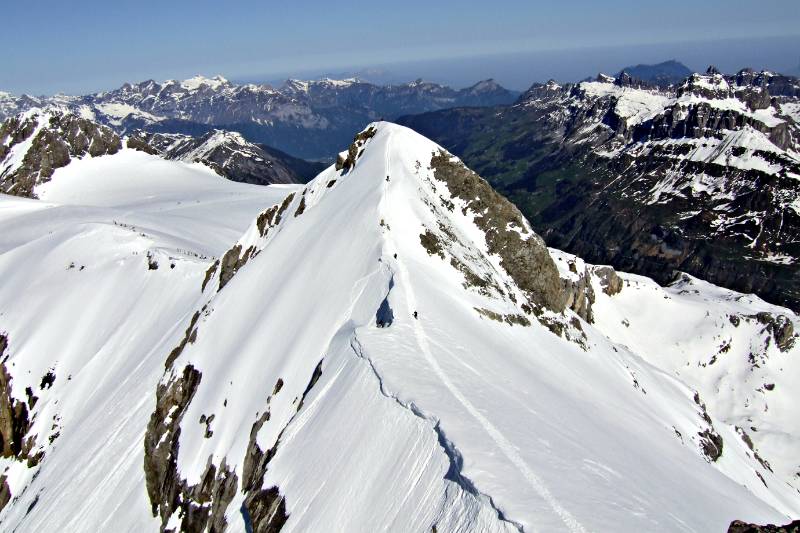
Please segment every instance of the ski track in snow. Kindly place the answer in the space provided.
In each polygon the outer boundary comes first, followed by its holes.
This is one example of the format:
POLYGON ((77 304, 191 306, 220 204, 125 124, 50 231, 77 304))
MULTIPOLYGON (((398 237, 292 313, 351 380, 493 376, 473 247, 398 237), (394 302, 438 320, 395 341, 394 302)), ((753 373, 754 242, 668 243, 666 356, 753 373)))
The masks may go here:
MULTIPOLYGON (((566 509, 559 502, 539 477, 529 466, 516 450, 514 446, 463 394, 449 378, 438 363, 432 352, 420 320, 413 319, 413 328, 416 340, 429 365, 446 388, 467 411, 482 427, 497 445, 500 450, 521 472, 530 486, 550 507, 572 533, 588 533, 582 524, 566 509)), ((407 269, 401 261, 397 261, 398 273, 405 291, 408 316, 412 316, 416 309, 416 299, 407 269)), ((386 142, 385 155, 385 175, 390 176, 390 160, 391 132, 386 142)), ((383 202, 387 202, 387 184, 384 184, 383 197, 383 202)))

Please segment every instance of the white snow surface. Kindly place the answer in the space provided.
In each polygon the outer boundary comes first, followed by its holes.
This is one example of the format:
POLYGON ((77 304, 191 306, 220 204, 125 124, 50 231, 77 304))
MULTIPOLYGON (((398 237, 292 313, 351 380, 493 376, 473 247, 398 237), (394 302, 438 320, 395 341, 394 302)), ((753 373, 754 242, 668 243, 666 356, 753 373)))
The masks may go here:
MULTIPOLYGON (((664 291, 645 278, 625 276, 626 288, 613 298, 599 293, 596 327, 583 321, 584 345, 555 335, 530 315, 530 327, 496 322, 476 312, 476 306, 502 314, 522 313, 517 303, 465 287, 463 274, 419 244, 424 229, 449 228, 461 259, 499 285, 513 284, 458 198, 452 211, 445 206, 450 194, 428 165, 438 146, 404 127, 376 122, 377 133, 349 173, 329 168, 304 188, 247 186, 223 180, 201 165, 170 162, 126 149, 113 156, 77 161, 57 171, 35 201, 0 196, 0 330, 7 333, 14 396, 22 400, 29 385, 40 395, 32 432, 47 454, 36 469, 4 459, 14 500, 0 514, 0 525, 7 530, 137 531, 157 529, 143 482, 143 434, 154 407, 156 386, 192 364, 203 376, 181 424, 178 473, 195 484, 210 458, 241 473, 251 426, 267 408, 271 415, 256 437, 262 451, 279 442, 263 487, 277 486, 287 502, 286 531, 443 531, 720 531, 733 519, 775 523, 800 516, 800 497, 788 480, 800 430, 790 416, 797 399, 798 347, 758 370, 757 376, 718 374, 729 385, 767 379, 776 384, 767 415, 759 402, 743 415, 711 379, 683 369, 683 358, 717 342, 710 325, 695 337, 687 324, 705 328, 704 312, 717 324, 727 312, 789 311, 694 280, 690 295, 664 291), (252 246, 258 251, 220 291, 218 272, 200 293, 204 272, 237 238, 243 249, 252 246), (701 455, 697 433, 708 427, 693 397, 697 389, 726 445, 721 460, 711 464, 701 455), (256 214, 295 193, 280 222, 263 236, 253 221, 256 214), (203 309, 196 338, 164 374, 166 356, 178 344, 194 311, 203 309), (775 472, 761 468, 734 429, 744 417, 759 431, 750 435, 775 472), (393 315, 390 326, 377 328, 376 315, 385 300, 393 315), (52 388, 39 391, 40 378, 51 368, 57 376, 52 388), (320 360, 323 375, 298 405, 320 360), (199 418, 215 414, 209 439, 199 418), (148 252, 160 267, 148 270, 148 252)), ((240 509, 244 495, 238 491, 226 514, 229 531, 245 531, 240 509)), ((761 341, 755 328, 739 326, 736 344, 761 341)))
POLYGON ((165 117, 160 117, 139 109, 131 105, 123 103, 99 103, 94 105, 97 111, 105 115, 110 123, 117 126, 122 125, 122 120, 131 116, 154 122, 162 121, 165 117))

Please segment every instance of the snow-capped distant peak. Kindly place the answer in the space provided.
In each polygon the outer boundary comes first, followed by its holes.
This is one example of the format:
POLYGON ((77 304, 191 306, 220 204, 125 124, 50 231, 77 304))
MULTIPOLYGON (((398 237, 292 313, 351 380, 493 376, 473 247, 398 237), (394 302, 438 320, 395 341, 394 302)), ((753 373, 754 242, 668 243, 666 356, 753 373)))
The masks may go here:
POLYGON ((615 79, 614 77, 603 73, 599 73, 596 79, 597 82, 608 83, 614 83, 615 79))
POLYGON ((319 83, 337 87, 348 87, 361 81, 357 78, 353 77, 344 79, 335 79, 326 77, 319 80, 315 83, 319 83))
POLYGON ((298 92, 307 92, 309 88, 310 82, 297 79, 290 79, 292 78, 286 80, 284 84, 284 89, 293 91, 298 92))
POLYGON ((181 82, 181 87, 188 90, 196 90, 204 86, 213 89, 217 89, 222 86, 229 83, 227 79, 219 75, 209 78, 199 75, 198 75, 181 82))

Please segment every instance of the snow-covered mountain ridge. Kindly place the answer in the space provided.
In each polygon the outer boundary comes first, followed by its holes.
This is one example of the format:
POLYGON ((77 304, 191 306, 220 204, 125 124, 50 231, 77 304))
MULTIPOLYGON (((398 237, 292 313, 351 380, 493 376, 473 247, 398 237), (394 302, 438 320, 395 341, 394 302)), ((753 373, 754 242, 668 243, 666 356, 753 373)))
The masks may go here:
POLYGON ((409 531, 703 531, 724 529, 733 520, 784 522, 800 513, 796 457, 800 429, 791 411, 799 371, 796 316, 787 310, 689 278, 669 289, 547 248, 517 209, 438 145, 404 128, 380 121, 358 135, 342 160, 305 186, 255 187, 224 181, 203 166, 163 160, 132 150, 70 164, 78 180, 52 179, 37 202, 1 196, 0 271, 8 282, 0 287, 5 379, 0 408, 24 413, 9 443, 29 442, 2 455, 8 501, 0 514, 5 529, 285 531, 376 530, 409 531), (205 191, 179 196, 189 179, 203 179, 205 191), (717 385, 720 375, 730 374, 736 395, 717 385), (656 326, 661 337, 649 342, 646 333, 656 326))
POLYGON ((458 147, 458 154, 518 204, 550 245, 575 253, 591 261, 613 264, 617 268, 653 277, 665 284, 673 280, 676 271, 683 271, 742 292, 754 292, 773 302, 798 308, 800 297, 797 270, 800 223, 800 127, 798 109, 800 82, 795 78, 768 72, 741 71, 735 75, 724 75, 711 68, 706 74, 693 74, 682 83, 666 88, 641 83, 624 73, 616 78, 601 75, 594 81, 562 85, 555 82, 534 85, 514 106, 483 110, 448 110, 405 118, 401 122, 449 147, 458 147))
POLYGON ((178 134, 162 134, 139 131, 132 133, 127 140, 127 146, 157 154, 167 159, 189 162, 202 162, 223 176, 234 181, 262 185, 296 183, 300 180, 299 176, 290 168, 259 146, 249 142, 239 133, 221 130, 214 130, 200 137, 178 134))
POLYGON ((201 137, 175 134, 151 134, 139 131, 122 138, 108 127, 82 117, 61 106, 50 106, 44 109, 33 108, 0 123, 0 191, 18 196, 36 197, 38 190, 70 163, 83 159, 117 154, 124 146, 170 159, 206 165, 222 176, 234 181, 264 185, 276 183, 295 183, 300 181, 300 176, 264 147, 248 142, 238 133, 215 130, 201 137))
POLYGON ((203 134, 216 128, 239 131, 253 142, 266 144, 299 157, 314 159, 327 157, 365 124, 381 117, 393 118, 405 114, 466 105, 475 106, 513 103, 519 93, 507 90, 490 79, 460 90, 420 80, 400 85, 380 86, 356 79, 340 80, 323 79, 311 81, 289 80, 279 88, 257 84, 235 84, 220 76, 209 78, 197 76, 184 81, 170 80, 159 82, 150 80, 135 84, 127 83, 115 90, 80 96, 31 97, 26 95, 15 97, 6 93, 0 94, 0 120, 34 107, 43 107, 56 104, 67 107, 81 116, 108 126, 122 135, 140 129, 162 133, 203 134))

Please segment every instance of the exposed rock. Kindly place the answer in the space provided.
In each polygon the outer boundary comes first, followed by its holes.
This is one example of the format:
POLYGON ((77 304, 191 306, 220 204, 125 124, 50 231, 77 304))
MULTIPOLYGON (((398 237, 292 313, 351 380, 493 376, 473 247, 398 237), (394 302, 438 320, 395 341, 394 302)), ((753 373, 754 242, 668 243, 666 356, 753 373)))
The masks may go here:
POLYGON ((420 234, 420 242, 423 247, 427 251, 429 255, 438 255, 443 259, 445 258, 442 245, 437 235, 427 228, 424 233, 420 234))
POLYGON ((254 248, 250 247, 242 256, 242 246, 237 244, 226 252, 220 260, 220 273, 218 290, 222 290, 226 284, 230 281, 238 270, 247 263, 254 248))
POLYGON ((203 282, 201 286, 201 292, 204 291, 208 283, 216 272, 220 264, 219 260, 215 260, 205 273, 203 282))
POLYGON ((209 167, 221 176, 233 181, 260 185, 298 183, 303 179, 279 159, 259 145, 249 142, 239 133, 221 130, 214 130, 197 137, 179 134, 151 133, 138 130, 127 139, 127 146, 151 154, 156 154, 166 159, 188 162, 199 162, 209 167))
POLYGON ((0 512, 6 506, 11 499, 12 495, 10 489, 8 485, 6 476, 2 475, 0 478, 0 512))
MULTIPOLYGON (((284 432, 294 418, 290 419, 279 434, 274 445, 264 453, 257 444, 257 436, 262 426, 271 418, 268 410, 256 420, 251 428, 249 441, 243 465, 242 491, 246 494, 241 510, 248 531, 267 533, 278 533, 288 518, 284 499, 277 487, 263 488, 264 479, 269 463, 276 453, 284 432)), ((298 403, 297 411, 299 412, 307 395, 318 381, 322 374, 322 359, 316 367, 308 384, 298 403)), ((282 387, 283 383, 281 379, 276 384, 274 394, 282 387)))
POLYGON ((774 525, 770 524, 766 525, 758 525, 736 520, 729 525, 728 533, 800 533, 800 520, 796 520, 786 525, 774 525))
POLYGON ((594 268, 593 273, 600 279, 600 283, 604 293, 610 296, 620 293, 623 287, 623 281, 612 267, 606 266, 598 266, 594 268))
MULTIPOLYGON (((22 461, 31 458, 30 454, 35 444, 35 437, 26 437, 31 425, 28 408, 25 402, 15 399, 12 394, 12 377, 3 361, 0 365, 0 456, 13 458, 22 461)), ((8 341, 5 335, 0 334, 0 357, 1 359, 8 345, 8 341)))
POLYGON ((723 442, 722 437, 718 434, 713 426, 712 420, 708 414, 706 406, 700 399, 699 393, 695 393, 694 398, 695 403, 700 407, 700 415, 707 424, 707 428, 699 432, 701 451, 710 462, 716 462, 722 454, 723 450, 723 442))
POLYGON ((0 127, 0 170, 0 192, 19 196, 34 197, 34 187, 50 180, 56 169, 66 166, 74 158, 81 158, 87 155, 94 157, 115 153, 121 149, 121 140, 111 129, 68 112, 56 111, 37 111, 6 120, 0 127), (3 160, 13 148, 29 138, 30 143, 19 164, 4 164, 3 160))
MULTIPOLYGON (((562 283, 566 297, 566 307, 573 311, 589 323, 593 323, 594 321, 592 306, 595 300, 595 294, 591 282, 591 274, 587 266, 578 276, 577 280, 561 278, 562 283)), ((577 268, 574 262, 570 262, 569 267, 573 273, 577 274, 577 268)))
POLYGON ((179 345, 172 350, 165 361, 165 368, 170 369, 173 363, 180 355, 184 349, 187 343, 193 343, 196 339, 197 333, 196 324, 200 316, 200 312, 195 312, 192 317, 189 325, 186 330, 185 334, 179 345))
POLYGON ((247 530, 254 532, 278 532, 288 518, 285 503, 277 487, 263 488, 263 479, 270 461, 275 454, 283 432, 282 430, 274 446, 265 453, 258 446, 256 437, 264 423, 269 420, 271 414, 267 411, 258 418, 251 428, 250 438, 243 466, 243 484, 242 489, 246 495, 241 511, 247 530))
POLYGON ((794 330, 792 321, 784 315, 777 315, 765 312, 760 312, 752 317, 765 326, 765 330, 771 335, 779 349, 783 352, 787 352, 794 346, 795 340, 794 330))
POLYGON ((352 143, 349 147, 346 153, 340 153, 337 157, 335 165, 336 170, 340 171, 342 170, 349 171, 355 164, 358 158, 361 154, 363 148, 367 141, 373 137, 377 133, 377 129, 373 126, 371 126, 356 135, 352 143))
POLYGON ((184 489, 177 470, 177 462, 181 420, 201 380, 201 373, 188 364, 181 374, 167 382, 159 384, 156 396, 156 407, 149 421, 144 441, 144 467, 147 491, 151 503, 153 516, 161 516, 163 529, 172 514, 180 504, 180 496, 184 489))
POLYGON ((720 435, 710 429, 708 429, 699 433, 701 440, 701 445, 704 455, 712 462, 716 462, 722 454, 723 446, 723 441, 720 435))
POLYGON ((294 217, 297 217, 303 214, 306 208, 305 198, 304 194, 294 214, 294 217))
POLYGON ((483 308, 479 308, 475 307, 474 309, 481 315, 495 321, 512 325, 530 326, 531 324, 530 320, 522 314, 502 314, 483 308))
POLYGON ((432 156, 431 166, 435 171, 435 178, 446 183, 451 195, 466 202, 465 209, 473 212, 475 224, 485 233, 489 252, 499 256, 503 267, 523 291, 527 293, 532 303, 559 312, 564 310, 566 299, 556 267, 542 239, 528 228, 523 216, 515 206, 492 189, 488 183, 443 150, 432 156), (521 233, 526 235, 524 240, 521 233))
POLYGON ((238 481, 236 474, 228 468, 224 460, 218 469, 209 459, 199 484, 189 486, 176 468, 179 450, 180 423, 201 381, 201 373, 191 365, 187 365, 181 374, 158 386, 156 397, 156 408, 148 423, 144 444, 145 449, 144 466, 146 485, 154 516, 161 516, 162 532, 173 513, 179 512, 181 520, 181 531, 222 531, 226 528, 225 512, 237 489, 238 481))
POLYGON ((151 155, 157 155, 160 153, 158 149, 152 146, 148 143, 147 136, 137 135, 129 137, 126 141, 126 145, 128 148, 140 151, 147 153, 151 155))
POLYGON ((271 488, 259 490, 248 495, 242 508, 242 513, 245 518, 246 523, 249 522, 250 526, 248 530, 254 533, 276 533, 280 531, 288 518, 286 511, 285 501, 276 486, 271 488))
POLYGON ((261 236, 264 237, 267 235, 269 229, 279 224, 283 214, 294 199, 294 193, 292 193, 286 197, 280 205, 274 205, 257 216, 257 227, 261 236))

